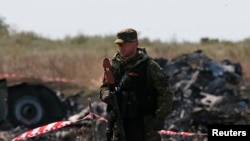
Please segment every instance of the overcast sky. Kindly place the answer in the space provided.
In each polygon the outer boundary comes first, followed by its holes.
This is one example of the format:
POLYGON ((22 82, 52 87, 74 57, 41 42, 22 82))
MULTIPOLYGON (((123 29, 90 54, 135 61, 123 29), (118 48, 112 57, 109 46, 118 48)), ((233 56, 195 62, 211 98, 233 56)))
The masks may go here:
POLYGON ((115 35, 118 30, 127 27, 135 28, 139 33, 139 38, 147 37, 153 40, 158 39, 165 41, 169 41, 176 40, 181 42, 184 41, 189 41, 194 42, 199 41, 201 37, 217 38, 221 40, 239 41, 250 37, 250 0, 0 0, 0 15, 10 27, 18 31, 32 31, 39 35, 53 39, 62 38, 68 35, 73 36, 80 34, 89 35, 115 35))

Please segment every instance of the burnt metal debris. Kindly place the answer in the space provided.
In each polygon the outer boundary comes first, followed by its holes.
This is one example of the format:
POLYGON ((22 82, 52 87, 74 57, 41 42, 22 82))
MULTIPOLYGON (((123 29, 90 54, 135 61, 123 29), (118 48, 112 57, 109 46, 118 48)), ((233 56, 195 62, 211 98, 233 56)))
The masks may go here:
MULTIPOLYGON (((227 125, 242 124, 249 124, 250 121, 249 116, 249 92, 245 89, 249 86, 244 80, 242 76, 242 68, 240 63, 234 63, 227 59, 220 61, 214 60, 203 54, 202 50, 198 50, 192 53, 182 55, 170 61, 160 58, 155 59, 164 69, 170 75, 170 82, 174 91, 174 105, 173 112, 166 118, 165 127, 167 130, 171 130, 179 132, 186 132, 207 133, 207 125, 212 124, 223 124, 227 125)), ((169 136, 164 138, 167 140, 192 140, 194 137, 169 136)), ((198 140, 206 139, 207 138, 201 135, 198 140)))
MULTIPOLYGON (((191 53, 182 55, 170 60, 163 58, 155 58, 155 61, 170 75, 170 83, 174 91, 174 105, 172 113, 166 118, 165 125, 165 129, 180 132, 188 132, 197 133, 197 136, 162 136, 162 140, 167 141, 190 141, 195 140, 204 141, 208 140, 206 136, 199 136, 200 133, 207 133, 207 125, 212 124, 224 124, 228 125, 237 124, 250 124, 249 99, 249 87, 247 82, 243 78, 243 71, 240 63, 234 63, 227 59, 221 61, 217 61, 210 58, 203 53, 202 50, 198 50, 191 53)), ((98 141, 104 141, 105 137, 105 123, 97 121, 95 125, 88 121, 83 120, 83 121, 64 129, 56 131, 52 134, 34 138, 35 141, 36 139, 43 140, 41 139, 49 140, 53 135, 53 140, 68 141, 83 140, 91 141, 95 138, 98 141), (95 126, 96 134, 97 137, 91 137, 91 128, 95 126)), ((79 93, 66 99, 60 96, 60 98, 65 105, 65 109, 67 110, 67 117, 64 119, 71 120, 76 120, 81 119, 90 112, 88 105, 82 105, 78 103, 79 93)), ((106 105, 101 102, 94 101, 92 104, 93 112, 101 116, 105 117, 106 115, 105 111, 106 105)), ((20 133, 22 130, 17 130, 16 132, 20 133)))

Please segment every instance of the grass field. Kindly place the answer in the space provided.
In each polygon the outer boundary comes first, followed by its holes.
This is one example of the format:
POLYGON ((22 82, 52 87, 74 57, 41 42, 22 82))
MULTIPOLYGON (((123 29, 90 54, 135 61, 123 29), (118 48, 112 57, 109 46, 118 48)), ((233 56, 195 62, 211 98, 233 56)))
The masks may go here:
MULTIPOLYGON (((102 78, 103 71, 102 64, 102 60, 106 57, 112 57, 117 48, 113 43, 115 39, 115 35, 99 36, 90 36, 80 35, 73 37, 66 37, 60 40, 52 40, 41 37, 31 32, 21 32, 17 33, 4 30, 0 30, 0 61, 1 65, 0 70, 0 74, 11 73, 16 74, 20 74, 31 77, 66 78, 64 79, 74 80, 79 87, 87 91, 96 91, 100 85, 102 78)), ((208 41, 205 43, 197 43, 183 42, 179 43, 175 42, 164 42, 157 40, 152 41, 147 38, 140 39, 140 46, 146 48, 149 55, 154 58, 161 57, 165 58, 169 60, 183 54, 192 52, 198 49, 203 50, 204 54, 215 60, 229 59, 233 62, 239 62, 242 66, 244 79, 249 82, 250 78, 250 63, 248 62, 250 59, 250 39, 245 39, 239 42, 221 41, 208 41)))

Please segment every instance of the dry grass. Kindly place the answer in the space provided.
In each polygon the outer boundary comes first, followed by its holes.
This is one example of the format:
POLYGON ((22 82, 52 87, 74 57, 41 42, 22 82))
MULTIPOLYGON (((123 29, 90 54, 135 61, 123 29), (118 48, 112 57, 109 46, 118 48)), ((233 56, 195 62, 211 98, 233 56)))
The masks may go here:
MULTIPOLYGON (((97 90, 101 83, 103 70, 102 63, 103 58, 108 57, 112 57, 116 49, 113 43, 115 37, 113 36, 99 37, 101 36, 90 37, 81 35, 71 38, 69 37, 59 41, 50 41, 52 40, 42 38, 30 33, 19 33, 0 39, 0 61, 1 65, 0 70, 0 74, 5 73, 14 73, 21 74, 32 77, 43 77, 43 76, 55 78, 61 77, 76 81, 76 82, 82 89, 91 90, 97 90)), ((216 60, 228 59, 234 62, 240 62, 243 68, 245 80, 250 80, 250 67, 248 61, 250 57, 250 41, 246 40, 236 43, 227 42, 209 43, 204 44, 196 43, 165 43, 158 41, 150 41, 146 39, 142 39, 140 45, 141 46, 146 48, 149 55, 155 58, 158 57, 162 57, 167 59, 171 59, 185 53, 189 53, 199 49, 203 50, 206 55, 216 60)))

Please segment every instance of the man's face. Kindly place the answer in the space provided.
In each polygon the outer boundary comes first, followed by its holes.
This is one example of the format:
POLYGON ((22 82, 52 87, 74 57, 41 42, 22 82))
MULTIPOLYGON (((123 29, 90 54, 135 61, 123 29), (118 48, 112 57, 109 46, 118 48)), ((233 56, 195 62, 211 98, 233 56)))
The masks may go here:
POLYGON ((138 41, 134 41, 132 42, 127 42, 119 44, 117 44, 118 48, 118 50, 121 56, 126 60, 127 60, 133 57, 136 53, 138 45, 138 41))

